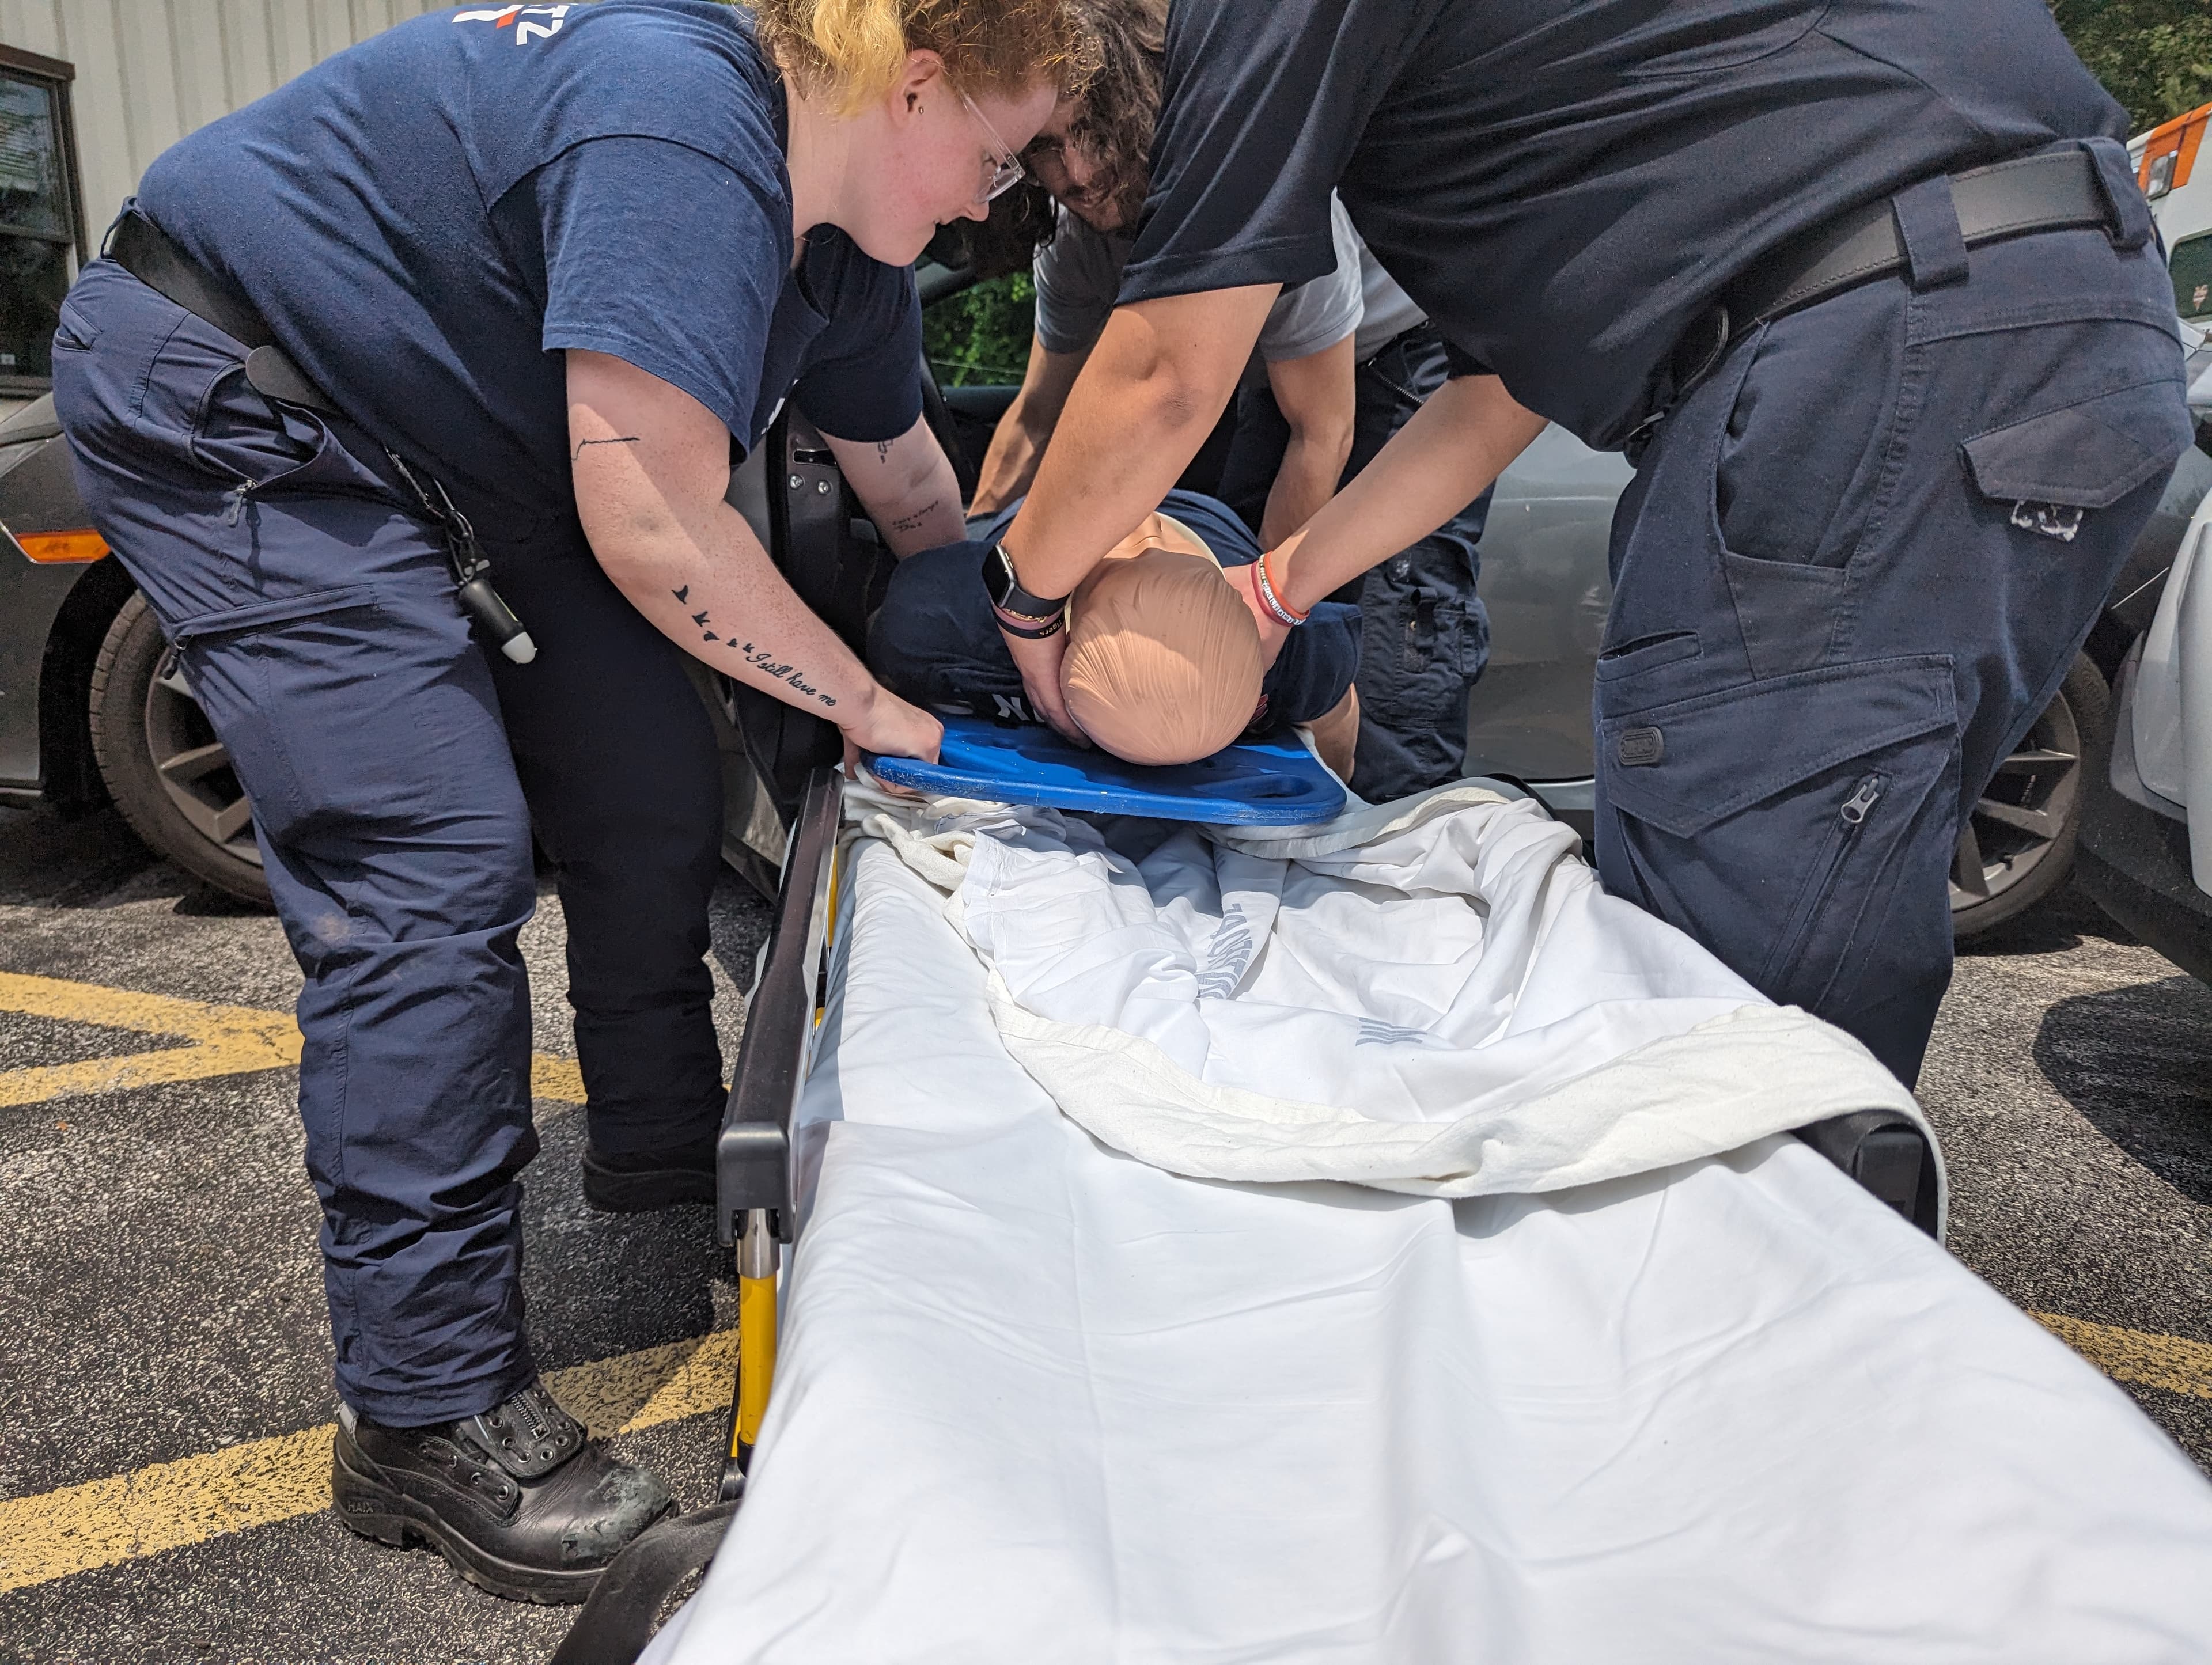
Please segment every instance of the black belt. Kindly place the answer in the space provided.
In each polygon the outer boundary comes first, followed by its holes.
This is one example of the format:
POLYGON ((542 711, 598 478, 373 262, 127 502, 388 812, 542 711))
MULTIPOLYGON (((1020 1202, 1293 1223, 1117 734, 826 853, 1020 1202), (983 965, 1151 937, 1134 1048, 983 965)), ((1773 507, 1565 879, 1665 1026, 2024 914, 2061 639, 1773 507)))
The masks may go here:
MULTIPOLYGON (((1759 262, 1734 283, 1691 328, 1671 357, 1674 390, 1664 406, 1638 426, 1625 446, 1632 464, 1663 416, 1716 368, 1731 343, 1755 327, 1869 282, 1908 271, 1911 259, 1889 197, 1807 233, 1759 262)), ((2118 228, 2092 155, 2081 148, 2042 151, 1948 176, 1961 239, 1969 248, 2016 236, 2067 228, 2118 228)))
MULTIPOLYGON (((247 349, 244 368, 249 382, 265 396, 333 416, 345 414, 276 343, 273 331, 252 304, 193 262, 154 222, 135 209, 129 209, 116 221, 104 251, 140 282, 247 349)), ((387 446, 385 454, 446 539, 461 606, 504 656, 521 665, 535 658, 536 647, 526 630, 489 583, 490 568, 471 524, 438 479, 425 470, 420 476, 387 446)), ((246 483, 235 494, 241 509, 252 484, 246 483)))
MULTIPOLYGON (((1863 283, 1908 270, 1908 254, 1889 200, 1886 198, 1808 234, 1759 263, 1732 286, 1722 300, 1732 316, 1749 325, 1768 321, 1863 283)), ((2019 157, 1950 175, 1951 191, 1963 242, 1970 247, 2032 233, 2093 227, 2116 229, 2116 219, 2088 152, 2069 148, 2019 157)))

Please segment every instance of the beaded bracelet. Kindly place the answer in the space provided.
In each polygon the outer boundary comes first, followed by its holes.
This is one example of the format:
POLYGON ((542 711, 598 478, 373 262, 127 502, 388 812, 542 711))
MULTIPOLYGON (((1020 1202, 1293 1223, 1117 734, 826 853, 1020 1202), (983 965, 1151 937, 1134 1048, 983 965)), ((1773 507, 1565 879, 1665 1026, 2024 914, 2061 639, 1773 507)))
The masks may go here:
POLYGON ((1285 626, 1293 628, 1304 623, 1310 616, 1310 611, 1298 611, 1292 609, 1282 599, 1273 581, 1267 565, 1267 554, 1264 552, 1253 564, 1257 592, 1263 605, 1278 621, 1285 626))

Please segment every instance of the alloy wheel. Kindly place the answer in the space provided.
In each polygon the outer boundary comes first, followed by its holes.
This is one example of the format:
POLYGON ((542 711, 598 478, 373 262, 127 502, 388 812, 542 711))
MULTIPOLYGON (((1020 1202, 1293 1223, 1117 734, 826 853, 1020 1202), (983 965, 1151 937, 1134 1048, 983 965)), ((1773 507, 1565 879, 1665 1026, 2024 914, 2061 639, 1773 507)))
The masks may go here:
POLYGON ((2025 882, 2054 854, 2074 820, 2080 785, 2082 747, 2077 719, 2069 702, 2063 696, 2051 702, 2016 750, 2002 763, 1972 811, 1957 846, 1950 880, 1950 899, 1954 913, 1985 904, 2025 882))
POLYGON ((226 748, 214 733, 185 677, 173 648, 167 649, 148 687, 144 719, 148 750, 165 793, 181 815, 208 841, 240 860, 260 866, 261 854, 254 836, 250 804, 234 773, 226 748))

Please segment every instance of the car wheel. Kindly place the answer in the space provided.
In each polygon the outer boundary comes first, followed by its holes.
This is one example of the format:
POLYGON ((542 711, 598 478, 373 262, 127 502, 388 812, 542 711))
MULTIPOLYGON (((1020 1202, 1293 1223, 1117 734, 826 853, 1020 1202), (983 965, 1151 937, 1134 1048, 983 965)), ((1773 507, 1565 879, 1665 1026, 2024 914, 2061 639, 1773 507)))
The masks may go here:
POLYGON ((1954 938, 1967 938, 2015 917, 2059 888, 2071 869, 2080 821, 2084 772, 2106 767, 2109 690, 2097 666, 2084 654, 2078 655, 2059 691, 2014 752, 2003 760, 1974 808, 1957 846, 1950 884, 1954 938))
POLYGON ((133 592, 110 626, 97 657, 90 684, 90 730, 94 752, 108 790, 126 821, 149 848, 190 873, 234 897, 268 907, 271 897, 252 829, 251 808, 224 748, 211 729, 142 593, 133 592))

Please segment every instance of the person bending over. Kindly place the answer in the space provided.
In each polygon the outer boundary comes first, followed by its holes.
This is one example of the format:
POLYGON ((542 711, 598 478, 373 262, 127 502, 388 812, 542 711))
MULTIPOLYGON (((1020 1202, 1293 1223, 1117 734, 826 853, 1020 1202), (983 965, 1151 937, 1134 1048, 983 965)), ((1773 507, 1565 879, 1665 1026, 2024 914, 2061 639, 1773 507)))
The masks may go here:
MULTIPOLYGON (((1249 528, 1221 501, 1177 489, 1117 544, 1069 600, 1061 689, 1072 715, 1092 742, 1128 762, 1160 766, 1204 758, 1243 737, 1309 725, 1323 760, 1342 778, 1352 775, 1359 707, 1352 683, 1358 664, 1359 609, 1324 602, 1267 667, 1250 611, 1237 586, 1251 583, 1259 548, 1249 528)), ((1020 505, 1019 498, 975 527, 975 538, 916 553, 900 562, 869 629, 867 662, 900 696, 949 714, 978 714, 1034 721, 984 580, 984 565, 1020 505)))
MULTIPOLYGON (((1328 210, 1334 269, 1283 289, 1270 305, 1234 397, 1234 435, 1214 492, 1272 549, 1364 471, 1447 380, 1447 355, 1440 332, 1366 249, 1341 201, 1328 210)), ((1034 258, 1035 337, 1021 387, 995 431, 973 500, 974 511, 994 510, 1028 490, 1075 382, 1108 325, 1152 179, 1149 163, 1161 99, 1167 0, 1073 0, 1098 45, 1103 68, 1078 92, 1061 99, 1023 156, 1057 209, 1019 216, 1025 229, 1042 220, 1053 228, 1034 258)), ((1477 590, 1480 545, 1492 497, 1486 489, 1332 595, 1362 607, 1364 648, 1357 679, 1363 705, 1356 791, 1372 802, 1389 801, 1449 782, 1466 774, 1469 692, 1487 663, 1491 626, 1477 590)))

